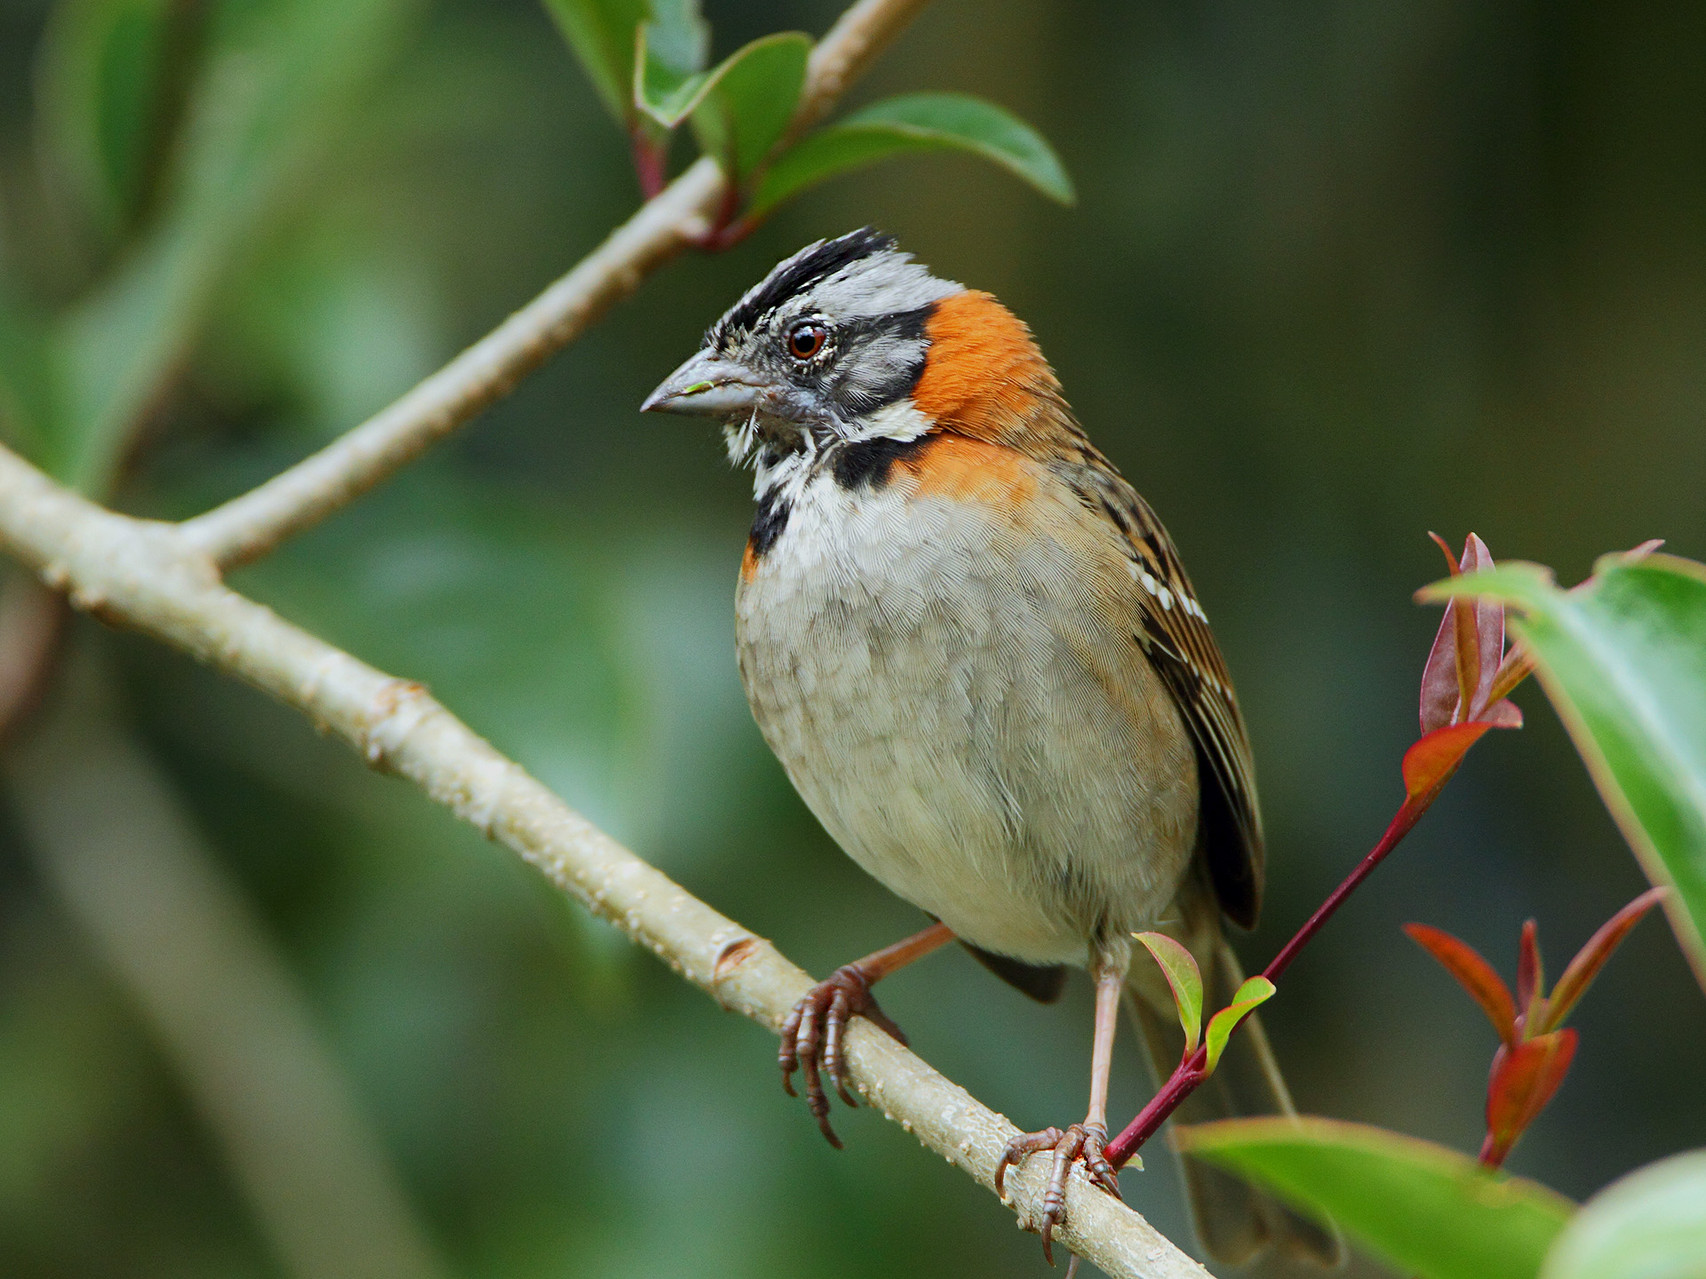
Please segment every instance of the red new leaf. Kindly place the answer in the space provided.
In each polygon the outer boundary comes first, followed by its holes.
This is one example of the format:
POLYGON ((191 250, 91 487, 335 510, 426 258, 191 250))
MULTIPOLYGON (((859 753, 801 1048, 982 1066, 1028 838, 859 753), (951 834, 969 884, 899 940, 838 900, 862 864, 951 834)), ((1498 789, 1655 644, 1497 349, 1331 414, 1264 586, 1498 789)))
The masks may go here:
POLYGON ((1471 746, 1493 725, 1485 720, 1437 728, 1427 733, 1410 747, 1403 759, 1402 770, 1407 796, 1406 804, 1426 807, 1450 778, 1471 746))
POLYGON ((1495 1055, 1489 1084, 1486 1114, 1487 1137, 1481 1153, 1481 1161, 1491 1167, 1500 1166, 1520 1136, 1545 1107, 1560 1086, 1571 1064, 1577 1043, 1577 1031, 1564 1029, 1524 1041, 1514 1047, 1501 1047, 1495 1055))
MULTIPOLYGON (((1490 599, 1454 599, 1449 601, 1423 672, 1420 699, 1420 723, 1424 733, 1446 726, 1484 719, 1498 727, 1521 727, 1521 711, 1502 700, 1527 670, 1514 671, 1506 660, 1503 604, 1490 599), (1517 674, 1517 679, 1498 680, 1500 674, 1517 674)), ((1444 540, 1430 533, 1445 555, 1452 576, 1494 567, 1494 562, 1485 544, 1473 533, 1467 537, 1461 559, 1456 561, 1444 540)))
POLYGON ((1509 989, 1493 968, 1473 947, 1448 933, 1425 924, 1412 923, 1404 925, 1404 931, 1442 965, 1462 985, 1481 1007, 1506 1045, 1515 1046, 1519 1040, 1515 1004, 1509 989))
POLYGON ((1523 722, 1521 710, 1505 699, 1533 670, 1532 660, 1525 651, 1519 648, 1512 648, 1494 675, 1488 697, 1492 704, 1481 717, 1499 727, 1521 728, 1523 722))
MULTIPOLYGON (((1504 612, 1502 603, 1488 599, 1469 600, 1455 599, 1448 603, 1423 673, 1420 703, 1420 719, 1423 732, 1481 717, 1490 707, 1493 677, 1504 659, 1504 612)), ((1492 567, 1494 562, 1485 544, 1474 533, 1468 536, 1461 559, 1454 563, 1448 546, 1435 535, 1430 534, 1444 551, 1453 575, 1492 567)))
POLYGON ((1569 963, 1548 1001, 1544 1015, 1534 1029, 1541 1032, 1552 1030, 1561 1024, 1621 942, 1646 913, 1664 897, 1669 889, 1658 887, 1643 893, 1619 911, 1596 932, 1569 963))
POLYGON ((1544 997, 1544 970, 1538 946, 1536 920, 1530 919, 1524 923, 1521 935, 1516 996, 1525 1027, 1534 1027, 1539 1018, 1534 1016, 1538 1003, 1544 997))

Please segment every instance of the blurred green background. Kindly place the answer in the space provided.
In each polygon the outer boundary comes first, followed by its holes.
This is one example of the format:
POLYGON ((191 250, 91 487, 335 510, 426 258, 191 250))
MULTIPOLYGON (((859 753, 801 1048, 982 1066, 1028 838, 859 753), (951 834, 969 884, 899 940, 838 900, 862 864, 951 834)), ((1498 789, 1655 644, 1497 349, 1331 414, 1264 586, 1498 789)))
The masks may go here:
MULTIPOLYGON (((1063 210, 972 159, 903 160, 817 189, 729 254, 678 261, 507 401, 374 495, 235 579, 237 586, 384 669, 414 678, 637 852, 818 974, 919 926, 919 916, 851 867, 798 803, 748 718, 732 658, 731 596, 751 499, 707 426, 639 417, 636 404, 738 293, 805 240, 876 223, 943 274, 995 292, 1032 324, 1088 428, 1170 524, 1215 623, 1252 723, 1272 847, 1268 912, 1242 953, 1261 963, 1377 835, 1400 798, 1396 761, 1415 733, 1415 684, 1438 617, 1408 597, 1442 570, 1427 529, 1584 576, 1596 554, 1662 535, 1679 554, 1706 557, 1706 8, 1690 0, 1594 4, 946 0, 931 7, 850 99, 947 88, 987 95, 1037 124, 1066 159, 1081 201, 1063 210)), ((777 1086, 770 1038, 707 1000, 402 783, 373 775, 291 713, 155 644, 75 619, 48 704, 5 765, 0 824, 0 1274, 22 1278, 409 1273, 465 1276, 1042 1274, 1037 1246, 986 1193, 873 1115, 842 1116, 839 1154, 777 1086), (293 1052, 319 1044, 334 1073, 299 1096, 348 1095, 341 1133, 370 1175, 334 1192, 360 1238, 371 1210, 401 1239, 387 1262, 321 1266, 280 1239, 319 1230, 311 1194, 257 1208, 256 1178, 316 1169, 314 1116, 293 1116, 293 1052), (225 1009, 258 1037, 247 1050, 197 999, 246 979, 249 964, 283 979, 225 1009), (245 1145, 249 1112, 302 1120, 245 1145)), ((568 268, 636 204, 626 146, 539 5, 525 0, 0 0, 0 323, 89 305, 152 262, 179 284, 159 324, 101 329, 123 354, 182 344, 174 377, 111 412, 148 423, 110 493, 123 510, 184 517, 251 485, 382 406, 568 268), (201 182, 170 183, 176 139, 225 129, 201 182), (96 46, 88 31, 142 13, 164 37, 96 46)), ((1416 918, 1459 933, 1512 972, 1520 921, 1534 915, 1555 967, 1643 882, 1549 707, 1525 688, 1529 727, 1484 743, 1422 828, 1302 960, 1265 1016, 1301 1106, 1477 1149, 1491 1028, 1397 926, 1416 918)), ((1706 1005, 1660 923, 1639 929, 1577 1014, 1583 1042, 1570 1080, 1511 1163, 1577 1198, 1656 1156, 1705 1141, 1706 1005)), ((927 1060, 1026 1127, 1081 1113, 1091 1020, 1084 980, 1054 1009, 1034 1007, 955 951, 894 979, 882 999, 927 1060)), ((718 56, 771 29, 825 30, 835 5, 707 2, 718 56)), ((1167 1232, 1189 1239, 1168 1159, 1154 1156, 1125 1193, 1167 1232)), ((1147 1094, 1136 1050, 1121 1040, 1113 1110, 1129 1116, 1147 1094)), ((7 441, 48 461, 66 444, 13 428, 7 441)))

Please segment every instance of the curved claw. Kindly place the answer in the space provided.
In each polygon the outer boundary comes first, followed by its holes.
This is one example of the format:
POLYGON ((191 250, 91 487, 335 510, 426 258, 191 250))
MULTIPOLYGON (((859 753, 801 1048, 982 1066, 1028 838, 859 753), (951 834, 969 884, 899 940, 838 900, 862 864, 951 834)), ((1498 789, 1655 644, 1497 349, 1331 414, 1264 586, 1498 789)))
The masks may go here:
POLYGON ((1052 1155, 1049 1179, 1045 1188, 1040 1214, 1026 1225, 1040 1234, 1046 1261, 1053 1266, 1052 1245, 1054 1231, 1065 1216, 1066 1185, 1073 1162, 1081 1161, 1092 1184, 1120 1199, 1116 1171, 1106 1158, 1104 1152, 1108 1137, 1105 1126, 1085 1123, 1072 1125, 1064 1130, 1052 1127, 1039 1132, 1018 1134, 1009 1141, 995 1169, 994 1184, 997 1194, 1006 1200, 1005 1173, 1029 1155, 1046 1151, 1052 1155))
POLYGON ((852 1016, 863 1016, 903 1045, 908 1042, 900 1029, 880 1008, 870 993, 870 980, 857 965, 846 965, 815 986, 794 1006, 781 1027, 778 1060, 784 1090, 791 1096, 797 1096, 792 1078, 796 1070, 802 1073, 808 1107, 825 1138, 838 1149, 843 1146, 828 1120, 830 1103, 822 1081, 826 1074, 845 1104, 856 1109, 858 1103, 847 1070, 843 1050, 846 1027, 852 1016))

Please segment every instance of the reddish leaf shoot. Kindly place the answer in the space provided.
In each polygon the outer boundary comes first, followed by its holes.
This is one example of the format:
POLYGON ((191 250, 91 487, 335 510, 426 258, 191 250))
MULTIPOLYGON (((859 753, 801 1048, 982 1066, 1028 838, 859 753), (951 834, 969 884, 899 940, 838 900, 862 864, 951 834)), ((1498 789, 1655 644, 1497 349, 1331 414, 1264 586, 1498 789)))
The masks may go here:
POLYGON ((1530 918, 1523 926, 1520 942, 1516 997, 1525 1028, 1538 1022, 1535 1014, 1544 995, 1544 967, 1538 945, 1537 922, 1530 918))
POLYGON ((1520 1040, 1515 1003, 1508 987, 1488 962, 1472 947, 1448 933, 1424 924, 1411 923, 1404 925, 1404 931, 1444 967, 1478 1003, 1506 1045, 1514 1047, 1520 1040))
POLYGON ((1619 911, 1597 931, 1569 963, 1548 1000, 1543 1015, 1534 1027, 1537 1033, 1547 1032, 1560 1026, 1620 943, 1649 910, 1663 899, 1669 890, 1660 886, 1643 893, 1619 911))
POLYGON ((1402 771, 1407 797, 1406 806, 1424 809, 1430 804, 1452 775, 1469 749, 1493 725, 1486 720, 1440 727, 1429 732, 1411 746, 1403 758, 1402 771))
MULTIPOLYGON (((1496 600, 1449 600, 1423 673, 1420 698, 1420 723, 1424 734, 1446 726, 1482 720, 1500 727, 1520 727, 1521 711, 1502 700, 1527 673, 1526 663, 1515 665, 1505 651, 1504 609, 1496 600)), ((1468 536, 1461 559, 1454 561, 1446 544, 1436 534, 1429 534, 1445 553, 1452 576, 1493 567, 1494 562, 1485 544, 1474 533, 1468 536)))
POLYGON ((1525 1130, 1541 1112, 1562 1083, 1572 1061, 1578 1037, 1574 1029, 1563 1029, 1530 1039, 1510 1048, 1501 1046, 1494 1058, 1489 1084, 1486 1114, 1487 1136, 1481 1152, 1481 1162, 1492 1168, 1500 1166, 1525 1130))

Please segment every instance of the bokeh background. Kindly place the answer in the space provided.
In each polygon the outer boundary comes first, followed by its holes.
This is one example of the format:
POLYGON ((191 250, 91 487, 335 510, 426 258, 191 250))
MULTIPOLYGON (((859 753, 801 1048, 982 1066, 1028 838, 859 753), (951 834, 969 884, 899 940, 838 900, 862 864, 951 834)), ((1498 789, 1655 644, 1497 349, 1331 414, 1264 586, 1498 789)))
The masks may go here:
MULTIPOLYGON (((493 411, 370 498, 235 578, 238 586, 384 669, 423 680, 467 721, 664 871, 819 973, 919 926, 919 916, 852 868, 799 804, 748 718, 732 658, 731 596, 751 499, 705 425, 639 417, 636 404, 738 292, 805 240, 873 222, 947 276, 994 291, 1032 324, 1088 428, 1168 521, 1214 619, 1251 720, 1273 852, 1268 912, 1242 953, 1260 964, 1377 835, 1400 797, 1396 762, 1415 732, 1415 683, 1438 617, 1409 596, 1442 570, 1427 529, 1584 576, 1596 554, 1661 535, 1677 553, 1706 557, 1706 9, 1691 0, 1622 3, 943 0, 929 9, 851 99, 925 88, 976 91, 1033 120, 1063 154, 1081 199, 1065 210, 971 159, 910 159, 841 179, 803 198, 732 253, 680 260, 493 411)), ((116 1276, 1040 1275, 1038 1248, 984 1192, 869 1113, 840 1118, 849 1149, 833 1153, 776 1085, 772 1043, 556 895, 514 858, 256 694, 156 645, 76 619, 47 703, 0 768, 0 1273, 22 1279, 116 1276), (287 1186, 336 1163, 341 1226, 287 1186), (314 1258, 341 1228, 383 1258, 314 1258)), ((540 6, 530 0, 363 0, 382 15, 337 37, 350 84, 311 119, 197 295, 192 345, 115 484, 122 509, 178 517, 242 490, 383 405, 564 271, 636 203, 625 145, 540 6)), ((1643 883, 1549 707, 1526 688, 1527 729, 1487 740, 1413 839, 1296 967, 1266 1019, 1302 1107, 1476 1148, 1492 1033, 1470 1001, 1398 931, 1414 918, 1458 932, 1512 972, 1520 922, 1533 915, 1554 968, 1643 883)), ((99 287, 163 218, 167 141, 103 189, 76 146, 77 33, 101 0, 0 0, 0 270, 8 297, 47 313, 99 287)), ((1579 1198, 1642 1162, 1705 1140, 1706 1006, 1661 922, 1641 927, 1581 1008, 1578 1064, 1511 1164, 1579 1198)), ((1091 1018, 1085 981, 1054 1009, 1034 1007, 955 951, 894 979, 882 997, 925 1058, 1026 1127, 1081 1113, 1091 1018)), ((224 14, 337 10, 344 0, 207 0, 179 5, 156 106, 99 122, 98 136, 169 138, 224 14)), ((718 55, 773 29, 825 30, 836 6, 707 0, 718 55)), ((1155 1156, 1125 1191, 1162 1229, 1189 1240, 1168 1158, 1155 1156)), ((1113 1110, 1128 1116, 1147 1093, 1132 1041, 1121 1040, 1113 1110)))

